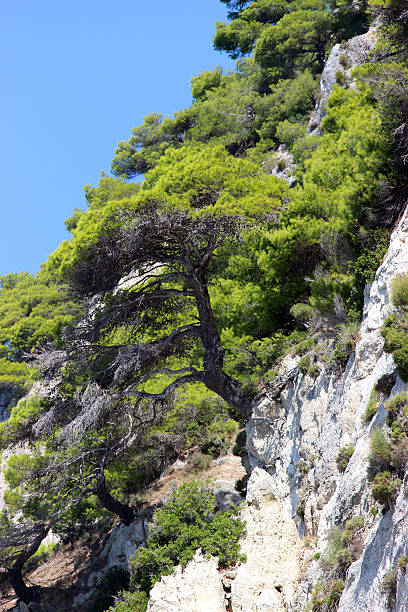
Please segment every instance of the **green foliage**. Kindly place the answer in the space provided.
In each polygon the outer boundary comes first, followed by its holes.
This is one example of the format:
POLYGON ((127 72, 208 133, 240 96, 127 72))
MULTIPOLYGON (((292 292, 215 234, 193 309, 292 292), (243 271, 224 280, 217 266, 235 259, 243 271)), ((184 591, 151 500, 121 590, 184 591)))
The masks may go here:
POLYGON ((9 275, 0 279, 0 343, 6 346, 6 356, 16 361, 23 354, 48 345, 53 344, 60 346, 62 341, 61 334, 64 327, 70 324, 78 314, 78 306, 68 295, 66 286, 57 283, 44 272, 35 277, 27 273, 22 273, 18 275, 9 275))
POLYGON ((344 472, 345 471, 350 460, 355 450, 353 445, 349 445, 350 446, 341 447, 336 458, 336 463, 337 467, 340 472, 344 472))
POLYGON ((395 307, 403 307, 408 305, 408 274, 404 274, 394 278, 391 284, 391 301, 395 307))
POLYGON ((396 498, 401 485, 401 480, 393 475, 388 471, 384 471, 377 474, 373 480, 372 493, 375 500, 384 505, 391 506, 396 498))
POLYGON ((51 542, 48 544, 41 544, 36 552, 29 560, 26 566, 26 570, 32 571, 47 562, 57 551, 59 546, 57 542, 51 542))
POLYGON ((12 389, 15 396, 27 389, 29 383, 33 381, 36 376, 36 372, 35 368, 29 366, 23 362, 11 361, 5 357, 0 357, 0 388, 8 389, 12 389))
POLYGON ((381 329, 381 333, 384 339, 384 351, 391 353, 397 366, 398 372, 403 381, 408 381, 408 317, 403 313, 389 315, 386 319, 381 329))
POLYGON ((246 430, 244 429, 239 432, 236 438, 232 451, 235 456, 240 456, 247 451, 245 451, 246 445, 246 430))
POLYGON ((385 405, 388 413, 387 416, 387 423, 391 429, 391 436, 393 441, 396 442, 408 435, 408 393, 402 392, 387 401, 385 405))
POLYGON ((306 607, 307 612, 325 612, 328 610, 334 610, 336 609, 345 585, 344 580, 337 578, 329 582, 327 581, 321 581, 316 584, 312 592, 311 598, 306 607))
POLYGON ((364 527, 364 520, 362 516, 354 516, 346 522, 344 528, 334 527, 330 532, 326 548, 320 558, 320 565, 332 577, 339 573, 344 576, 351 563, 355 561, 360 556, 363 549, 362 542, 362 531, 364 527))
POLYGON ((381 582, 380 588, 381 592, 385 594, 386 598, 386 603, 387 609, 392 609, 395 603, 397 586, 398 576, 397 570, 390 570, 385 573, 381 582))
POLYGON ((405 572, 408 566, 408 555, 405 554, 400 557, 398 561, 398 568, 401 572, 405 572))
POLYGON ((233 4, 234 8, 229 14, 231 21, 228 25, 218 22, 214 42, 215 48, 226 51, 234 58, 250 53, 255 47, 255 58, 263 68, 269 71, 271 80, 281 75, 290 75, 296 68, 310 66, 317 70, 322 68, 326 51, 330 43, 339 41, 363 31, 367 21, 365 13, 366 2, 362 2, 357 7, 348 0, 340 3, 335 0, 328 2, 321 0, 256 0, 252 2, 237 2, 233 4))
POLYGON ((379 394, 374 387, 370 394, 369 400, 364 414, 364 423, 369 423, 376 414, 378 409, 380 398, 379 394))
POLYGON ((329 363, 333 369, 342 371, 346 366, 350 356, 355 348, 359 327, 358 323, 353 321, 347 324, 343 324, 339 326, 334 349, 330 357, 329 363))
POLYGON ((0 423, 0 447, 3 448, 14 441, 18 441, 19 437, 25 437, 29 431, 30 427, 37 419, 47 409, 49 404, 46 399, 33 395, 19 400, 16 404, 12 405, 9 419, 0 423))
POLYGON ((177 564, 185 564, 192 559, 197 548, 201 548, 203 553, 218 556, 221 568, 230 565, 239 560, 239 541, 244 529, 244 524, 238 519, 236 509, 222 514, 213 514, 216 499, 205 484, 193 481, 182 485, 174 491, 164 508, 156 510, 150 525, 147 547, 138 550, 132 564, 132 586, 138 586, 147 593, 160 577, 171 573, 177 564))
POLYGON ((116 600, 114 607, 109 608, 108 612, 144 612, 146 611, 149 598, 147 594, 141 591, 136 591, 131 593, 127 592, 120 593, 116 600))
POLYGON ((381 472, 390 467, 391 455, 391 443, 388 437, 384 431, 378 428, 374 428, 371 434, 370 441, 370 450, 368 459, 369 463, 369 467, 368 469, 369 475, 372 479, 378 472, 381 472))
POLYGON ((300 360, 298 364, 299 371, 303 374, 306 374, 308 371, 310 367, 310 359, 309 355, 304 355, 300 360))
MULTIPOLYGON (((119 566, 116 566, 109 569, 97 587, 94 600, 88 610, 88 612, 103 612, 114 603, 115 596, 122 590, 127 588, 129 584, 129 572, 125 569, 119 566)), ((121 607, 114 606, 113 609, 117 611, 121 607)), ((142 603, 143 599, 139 602, 142 603)))

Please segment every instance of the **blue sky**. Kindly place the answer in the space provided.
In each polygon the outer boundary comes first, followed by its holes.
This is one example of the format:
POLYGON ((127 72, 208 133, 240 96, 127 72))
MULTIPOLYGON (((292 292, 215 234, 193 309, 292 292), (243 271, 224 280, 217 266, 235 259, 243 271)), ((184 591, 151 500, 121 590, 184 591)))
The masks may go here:
POLYGON ((68 234, 63 223, 75 207, 84 208, 83 185, 97 184, 101 171, 108 172, 117 142, 128 138, 132 127, 141 123, 143 117, 151 111, 168 115, 191 104, 190 76, 219 64, 230 69, 234 66, 227 56, 211 49, 215 20, 226 20, 226 8, 217 0, 38 0, 0 0, 0 54, 2 58, 0 98, 0 136, 1 224, 0 275, 22 271, 37 272, 41 264, 68 234))

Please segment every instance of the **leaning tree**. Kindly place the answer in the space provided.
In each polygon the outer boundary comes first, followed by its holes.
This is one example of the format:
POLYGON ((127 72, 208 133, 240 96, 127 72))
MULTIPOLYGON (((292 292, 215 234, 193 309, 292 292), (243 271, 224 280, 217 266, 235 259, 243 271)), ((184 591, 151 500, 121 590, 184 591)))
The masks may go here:
POLYGON ((148 399, 155 402, 171 397, 180 386, 190 383, 202 383, 245 417, 250 415, 250 398, 245 395, 240 382, 224 371, 224 351, 212 308, 208 280, 224 266, 233 242, 238 244, 243 223, 238 216, 217 214, 196 216, 185 210, 163 211, 152 205, 135 212, 122 213, 120 226, 115 232, 103 235, 88 250, 86 258, 79 260, 71 271, 71 283, 80 292, 90 295, 103 289, 105 297, 96 304, 94 299, 86 320, 67 334, 71 348, 69 355, 72 377, 82 375, 108 390, 111 400, 148 399), (166 377, 162 389, 151 391, 148 383, 160 375, 166 377), (107 341, 110 330, 121 328, 121 341, 107 341))

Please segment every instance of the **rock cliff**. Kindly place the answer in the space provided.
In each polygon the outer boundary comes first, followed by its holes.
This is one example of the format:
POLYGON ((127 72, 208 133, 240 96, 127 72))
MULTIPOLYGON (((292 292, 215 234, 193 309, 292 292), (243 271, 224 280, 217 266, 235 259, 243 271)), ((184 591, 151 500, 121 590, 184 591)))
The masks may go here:
MULTIPOLYGON (((148 612, 159 612, 173 609, 168 602, 184 601, 182 609, 201 611, 229 609, 235 612, 325 609, 310 607, 312 592, 325 576, 325 570, 318 558, 326 551, 335 527, 344 527, 346 521, 355 516, 361 517, 359 558, 350 565, 344 575, 345 586, 338 604, 339 612, 385 612, 388 608, 400 612, 408 609, 408 586, 405 572, 397 569, 398 558, 408 553, 408 496, 406 479, 394 506, 389 509, 375 508, 367 473, 370 436, 373 428, 384 425, 386 413, 384 401, 408 388, 397 375, 392 356, 384 352, 380 329, 386 317, 393 309, 390 299, 390 284, 394 277, 408 271, 408 208, 392 233, 388 251, 371 285, 366 287, 363 317, 355 350, 341 374, 329 367, 323 368, 317 377, 302 373, 298 367, 299 357, 287 357, 281 365, 278 383, 265 390, 254 403, 252 416, 247 424, 247 447, 250 474, 245 505, 242 514, 247 526, 242 548, 248 560, 226 576, 214 571, 214 561, 198 557, 184 569, 165 579, 154 588, 148 612), (378 381, 388 381, 387 393, 381 393, 377 412, 369 423, 364 417, 371 392, 378 381), (353 447, 354 451, 344 472, 339 471, 336 461, 340 448, 353 447), (192 583, 194 572, 196 586, 204 580, 211 595, 211 606, 203 604, 192 583), (384 589, 384 578, 393 575, 395 595, 384 589), (225 596, 220 598, 221 586, 225 596)), ((371 31, 333 49, 322 76, 321 97, 309 124, 309 133, 318 132, 329 94, 341 71, 349 85, 353 86, 349 70, 366 59, 374 44, 375 34, 371 31)))

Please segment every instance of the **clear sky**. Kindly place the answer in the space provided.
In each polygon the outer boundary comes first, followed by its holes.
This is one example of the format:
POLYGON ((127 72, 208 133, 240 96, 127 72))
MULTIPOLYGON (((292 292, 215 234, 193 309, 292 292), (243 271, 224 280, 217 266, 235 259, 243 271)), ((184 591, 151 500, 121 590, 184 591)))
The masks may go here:
POLYGON ((68 234, 63 223, 75 207, 84 208, 83 185, 97 185, 101 171, 108 172, 117 142, 128 138, 132 127, 141 123, 143 117, 151 111, 168 115, 191 104, 190 77, 218 64, 231 69, 233 64, 226 55, 211 49, 215 21, 226 19, 226 5, 214 0, 0 0, 0 55, 2 59, 0 97, 0 147, 1 220, 0 275, 22 271, 37 272, 41 264, 68 234))

